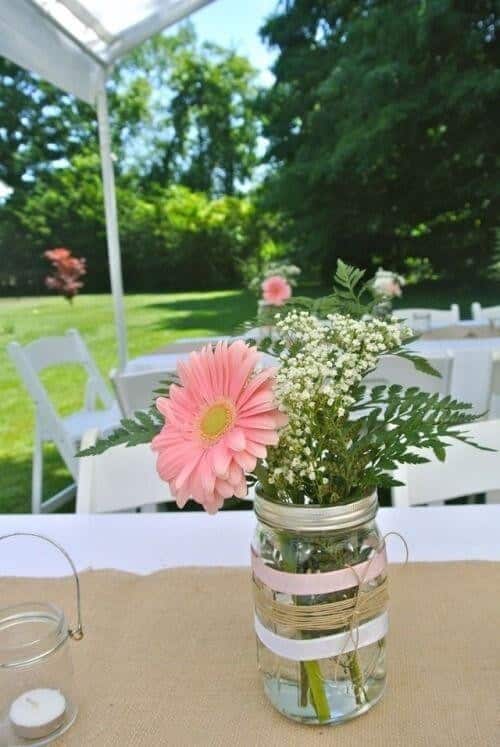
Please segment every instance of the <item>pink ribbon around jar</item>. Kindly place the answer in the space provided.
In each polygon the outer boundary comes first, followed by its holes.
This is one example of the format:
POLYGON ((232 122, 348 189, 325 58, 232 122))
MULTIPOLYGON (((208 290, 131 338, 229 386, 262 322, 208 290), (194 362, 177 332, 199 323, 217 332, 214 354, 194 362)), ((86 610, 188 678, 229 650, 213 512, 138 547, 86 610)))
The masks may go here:
POLYGON ((286 572, 277 570, 265 564, 252 547, 251 563, 254 576, 273 591, 295 595, 307 595, 326 594, 350 588, 377 578, 386 569, 387 561, 385 542, 371 559, 345 568, 327 572, 299 574, 286 572))

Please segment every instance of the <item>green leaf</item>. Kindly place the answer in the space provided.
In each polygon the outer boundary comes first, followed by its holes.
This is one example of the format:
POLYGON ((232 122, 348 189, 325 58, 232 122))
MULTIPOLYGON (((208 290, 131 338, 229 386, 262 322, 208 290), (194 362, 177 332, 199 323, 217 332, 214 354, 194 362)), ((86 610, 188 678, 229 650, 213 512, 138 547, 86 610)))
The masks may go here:
POLYGON ((398 351, 394 353, 394 354, 411 362, 414 366, 416 370, 422 373, 430 375, 435 377, 442 378, 441 373, 434 368, 426 359, 416 354, 406 351, 398 351))
POLYGON ((444 462, 446 458, 446 452, 445 447, 441 444, 437 444, 433 446, 433 451, 436 457, 440 462, 444 462))
POLYGON ((86 449, 80 450, 76 453, 77 457, 95 456, 103 453, 109 449, 118 445, 124 445, 128 447, 134 446, 143 443, 150 443, 154 437, 162 428, 163 421, 159 419, 156 409, 153 407, 147 412, 139 411, 135 413, 135 419, 127 418, 122 419, 118 428, 108 436, 98 439, 95 445, 86 449))
POLYGON ((417 464, 421 464, 428 463, 429 459, 420 455, 411 452, 407 452, 406 454, 401 455, 399 459, 400 463, 417 464))

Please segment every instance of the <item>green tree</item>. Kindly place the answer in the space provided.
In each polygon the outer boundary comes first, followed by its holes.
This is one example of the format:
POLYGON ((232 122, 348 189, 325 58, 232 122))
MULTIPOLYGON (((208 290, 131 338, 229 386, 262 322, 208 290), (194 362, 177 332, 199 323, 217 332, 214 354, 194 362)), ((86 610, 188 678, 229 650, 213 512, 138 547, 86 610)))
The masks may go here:
MULTIPOLYGON (((129 291, 159 291, 234 287, 240 283, 240 264, 264 242, 267 232, 266 216, 258 215, 251 198, 224 195, 216 199, 181 185, 160 186, 152 183, 146 190, 137 178, 129 173, 117 177, 117 196, 125 289, 129 291)), ((9 282, 13 284, 12 291, 20 286, 36 292, 43 290, 43 278, 49 268, 42 254, 48 247, 68 247, 76 257, 86 257, 88 273, 85 279, 85 291, 106 291, 109 286, 102 188, 99 159, 95 153, 85 153, 74 157, 70 166, 56 170, 36 182, 22 205, 6 207, 11 241, 10 247, 0 239, 0 281, 8 291, 9 282)), ((5 222, 0 220, 0 233, 5 222)))
POLYGON ((0 56, 0 179, 14 190, 27 191, 39 175, 51 170, 62 159, 69 159, 84 146, 95 139, 95 118, 91 107, 62 92, 6 59, 0 56))
MULTIPOLYGON (((96 113, 91 106, 64 92, 4 58, 0 57, 0 180, 19 193, 18 198, 29 191, 38 178, 58 168, 64 167, 74 156, 90 149, 97 152, 97 128, 96 113)), ((123 65, 117 66, 109 82, 108 88, 110 116, 117 170, 122 171, 128 140, 136 136, 149 118, 151 88, 145 77, 133 78, 128 77, 128 62, 124 61, 123 65)))
POLYGON ((491 255, 498 214, 499 185, 497 172, 500 137, 497 114, 500 91, 498 19, 494 0, 359 0, 286 0, 263 28, 263 37, 280 51, 275 67, 276 83, 261 100, 269 144, 267 160, 273 167, 267 193, 270 204, 281 208, 292 220, 292 230, 304 248, 330 272, 339 253, 366 266, 372 257, 392 263, 396 269, 407 255, 431 257, 436 268, 453 273, 486 267, 491 255))
POLYGON ((153 164, 149 176, 163 184, 175 182, 217 196, 224 194, 235 195, 240 185, 250 178, 257 162, 256 147, 259 130, 254 103, 258 91, 255 81, 256 73, 247 59, 228 49, 209 43, 199 44, 192 26, 187 24, 175 36, 158 36, 149 41, 125 62, 129 75, 146 76, 156 93, 153 99, 150 127, 152 134, 151 160, 153 164))
MULTIPOLYGON (((258 128, 252 106, 256 91, 253 82, 254 72, 247 61, 232 52, 208 45, 198 45, 192 27, 187 26, 172 36, 157 36, 121 62, 115 70, 108 88, 117 180, 117 195, 125 286, 130 290, 225 287, 239 282, 239 262, 260 246, 265 218, 260 219, 252 200, 237 195, 239 185, 252 176, 258 128)), ((42 257, 44 250, 66 245, 75 255, 88 258, 87 291, 108 289, 104 214, 95 115, 91 108, 4 60, 0 72, 0 118, 0 178, 15 190, 0 208, 0 287, 6 292, 42 292, 47 267, 42 257)))

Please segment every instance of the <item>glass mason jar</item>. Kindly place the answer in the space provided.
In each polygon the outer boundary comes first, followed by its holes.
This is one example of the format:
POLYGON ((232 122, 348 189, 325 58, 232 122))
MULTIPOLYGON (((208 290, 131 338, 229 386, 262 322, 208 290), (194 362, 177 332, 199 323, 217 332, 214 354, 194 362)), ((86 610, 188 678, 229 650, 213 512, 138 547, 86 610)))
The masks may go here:
POLYGON ((42 602, 32 602, 0 608, 0 747, 19 747, 27 745, 38 747, 48 744, 66 732, 76 719, 77 711, 71 653, 69 639, 80 640, 83 636, 81 620, 79 580, 73 563, 64 550, 46 537, 24 533, 3 536, 0 540, 18 536, 33 536, 51 543, 65 555, 74 573, 78 616, 78 625, 74 630, 69 627, 63 611, 53 604, 42 602))
POLYGON ((373 307, 372 312, 374 317, 384 320, 388 319, 392 315, 393 307, 392 300, 386 297, 381 299, 377 300, 373 307))
POLYGON ((375 521, 378 504, 376 494, 350 504, 325 507, 277 503, 268 500, 257 490, 255 509, 258 521, 252 545, 252 557, 258 661, 266 694, 276 709, 289 718, 309 724, 339 723, 364 713, 380 699, 384 691, 386 678, 385 641, 387 629, 387 586, 385 546, 375 521))

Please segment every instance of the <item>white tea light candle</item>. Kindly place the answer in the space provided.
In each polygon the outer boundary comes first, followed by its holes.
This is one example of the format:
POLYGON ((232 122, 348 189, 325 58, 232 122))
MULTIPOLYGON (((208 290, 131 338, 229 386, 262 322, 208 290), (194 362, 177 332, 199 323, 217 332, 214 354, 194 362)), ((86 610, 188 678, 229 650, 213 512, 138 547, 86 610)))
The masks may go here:
POLYGON ((27 739, 34 739, 46 737, 59 728, 63 723, 66 710, 66 699, 59 690, 44 688, 32 690, 24 693, 11 704, 9 715, 12 726, 17 736, 27 739))

